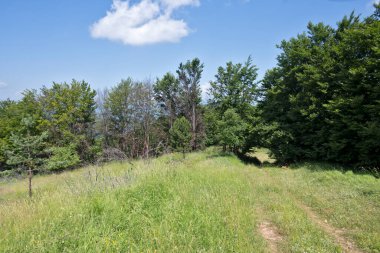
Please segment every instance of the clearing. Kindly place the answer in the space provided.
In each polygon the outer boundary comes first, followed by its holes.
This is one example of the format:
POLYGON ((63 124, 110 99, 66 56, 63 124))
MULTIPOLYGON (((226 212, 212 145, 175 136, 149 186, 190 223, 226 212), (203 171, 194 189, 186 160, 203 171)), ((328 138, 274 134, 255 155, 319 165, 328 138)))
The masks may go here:
MULTIPOLYGON (((112 163, 99 167, 90 166, 79 170, 55 175, 36 176, 33 180, 35 190, 33 199, 27 198, 27 180, 0 181, 0 252, 234 252, 380 252, 380 181, 372 176, 343 172, 325 164, 304 164, 287 168, 280 168, 266 164, 262 167, 243 163, 236 156, 220 154, 215 148, 202 152, 190 154, 183 160, 181 154, 173 154, 146 161, 136 161, 132 163, 112 163)), ((266 156, 259 149, 258 160, 266 156)))

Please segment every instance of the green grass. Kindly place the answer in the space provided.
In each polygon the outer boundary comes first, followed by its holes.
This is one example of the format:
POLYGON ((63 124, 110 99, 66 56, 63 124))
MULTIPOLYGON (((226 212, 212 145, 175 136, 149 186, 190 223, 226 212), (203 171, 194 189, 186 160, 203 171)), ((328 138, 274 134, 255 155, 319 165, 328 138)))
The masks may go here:
POLYGON ((0 183, 0 252, 228 252, 269 252, 268 242, 263 238, 258 228, 264 220, 274 225, 283 239, 277 245, 279 252, 342 252, 339 244, 314 221, 299 205, 309 206, 322 220, 342 231, 345 236, 365 252, 380 252, 380 184, 378 179, 368 175, 359 175, 332 170, 323 166, 306 164, 293 168, 258 167, 246 165, 232 155, 220 155, 214 148, 203 152, 190 154, 183 160, 180 154, 168 155, 148 161, 137 161, 133 163, 112 163, 102 167, 90 167, 57 175, 37 176, 33 179, 35 193, 32 199, 28 199, 26 179, 0 183))

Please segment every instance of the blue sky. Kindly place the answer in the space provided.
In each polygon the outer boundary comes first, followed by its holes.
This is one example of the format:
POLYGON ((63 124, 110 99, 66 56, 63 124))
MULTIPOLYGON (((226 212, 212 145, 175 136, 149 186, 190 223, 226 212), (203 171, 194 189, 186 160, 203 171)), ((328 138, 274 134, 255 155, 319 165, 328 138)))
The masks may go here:
POLYGON ((0 0, 0 99, 18 99, 23 90, 48 86, 55 82, 69 82, 73 79, 88 81, 94 89, 114 86, 123 78, 131 77, 137 80, 154 79, 161 76, 168 71, 175 71, 179 63, 198 56, 205 64, 202 86, 207 88, 207 83, 214 78, 217 68, 228 61, 244 62, 250 54, 259 69, 260 78, 268 68, 274 67, 279 50, 275 47, 281 40, 290 38, 305 30, 308 21, 325 23, 333 25, 345 15, 354 10, 364 16, 370 15, 374 11, 370 4, 375 0, 137 0, 131 1, 109 0, 0 0))

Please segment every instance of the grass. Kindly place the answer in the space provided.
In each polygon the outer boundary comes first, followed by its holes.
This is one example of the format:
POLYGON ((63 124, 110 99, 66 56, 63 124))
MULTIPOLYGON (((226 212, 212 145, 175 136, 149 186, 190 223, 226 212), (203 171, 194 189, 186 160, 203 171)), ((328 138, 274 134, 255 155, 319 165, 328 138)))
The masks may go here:
POLYGON ((283 240, 276 242, 279 252, 342 252, 341 246, 305 212, 302 206, 308 206, 325 222, 342 231, 347 240, 351 240, 364 252, 380 252, 380 180, 371 176, 326 169, 319 165, 305 164, 294 168, 258 167, 244 164, 233 155, 221 155, 214 149, 209 149, 204 152, 194 153, 182 159, 181 154, 168 155, 148 161, 137 161, 133 163, 112 163, 102 167, 89 167, 57 175, 39 176, 34 178, 35 193, 33 199, 28 199, 25 179, 0 183, 0 252, 229 252, 269 252, 269 245, 258 229, 263 221, 269 222, 275 226, 283 240))

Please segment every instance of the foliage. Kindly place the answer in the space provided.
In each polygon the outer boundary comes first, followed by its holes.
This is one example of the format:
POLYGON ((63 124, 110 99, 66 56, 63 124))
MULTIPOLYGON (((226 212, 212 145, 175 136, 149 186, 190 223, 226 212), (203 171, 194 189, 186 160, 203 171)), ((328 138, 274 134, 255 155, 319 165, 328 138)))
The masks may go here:
POLYGON ((204 132, 204 128, 203 123, 200 112, 201 94, 200 83, 203 70, 204 66, 198 58, 194 58, 192 61, 188 61, 184 64, 180 62, 177 72, 179 84, 179 96, 180 102, 181 114, 187 118, 191 125, 191 146, 192 150, 197 150, 203 146, 204 132))
POLYGON ((174 121, 176 117, 179 112, 179 81, 172 73, 166 73, 162 79, 158 79, 156 83, 153 88, 154 89, 155 99, 160 105, 164 111, 164 115, 169 119, 169 130, 173 125, 174 121))
POLYGON ((252 58, 248 57, 247 62, 234 64, 228 61, 225 68, 219 66, 217 75, 215 76, 216 80, 210 83, 211 87, 209 91, 210 96, 209 103, 206 113, 209 121, 206 124, 207 133, 212 135, 207 139, 209 144, 213 144, 218 143, 224 146, 229 146, 231 150, 237 151, 239 148, 244 152, 249 150, 251 147, 260 146, 260 141, 262 136, 258 136, 259 131, 258 127, 261 123, 261 118, 257 117, 255 102, 258 98, 259 92, 256 81, 257 77, 257 68, 252 62, 252 58))
POLYGON ((221 116, 227 109, 233 109, 240 114, 241 117, 247 117, 249 109, 253 104, 257 95, 257 85, 256 81, 257 75, 257 70, 256 66, 252 64, 252 60, 250 56, 244 64, 239 63, 235 64, 228 62, 225 68, 219 66, 217 75, 215 75, 216 80, 211 82, 210 83, 211 87, 209 91, 211 98, 209 102, 219 113, 221 116))
POLYGON ((268 146, 275 154, 278 159, 284 161, 291 161, 309 159, 355 164, 359 166, 380 167, 380 121, 379 112, 380 88, 379 90, 380 76, 378 70, 380 66, 380 21, 375 15, 361 21, 353 12, 349 17, 344 17, 336 29, 322 23, 316 24, 309 23, 307 32, 287 41, 283 41, 279 47, 282 51, 278 58, 278 66, 267 72, 263 81, 264 99, 261 105, 263 116, 267 124, 275 126, 268 146))
POLYGON ((62 170, 70 168, 72 168, 80 163, 80 159, 76 151, 74 146, 67 146, 63 147, 51 147, 46 151, 52 154, 46 162, 44 167, 48 170, 51 171, 62 170))
POLYGON ((190 148, 191 134, 191 126, 188 120, 184 117, 180 117, 174 122, 173 126, 169 131, 171 139, 171 146, 174 150, 183 152, 184 157, 187 150, 188 152, 190 148))
POLYGON ((35 122, 31 116, 22 119, 21 124, 22 127, 20 132, 17 134, 12 134, 9 140, 10 144, 7 148, 6 152, 7 159, 6 161, 8 165, 16 166, 20 168, 28 171, 29 183, 29 197, 32 197, 32 183, 33 171, 43 164, 44 160, 45 160, 43 156, 45 146, 45 142, 44 142, 47 137, 46 131, 39 135, 33 134, 32 131, 35 125, 35 122))
POLYGON ((106 149, 111 148, 115 148, 120 150, 128 156, 133 158, 140 157, 149 157, 149 154, 156 154, 156 147, 160 145, 162 132, 158 126, 157 128, 156 116, 158 113, 158 107, 157 103, 154 99, 154 94, 152 86, 150 82, 135 82, 130 78, 121 82, 104 95, 103 101, 104 105, 102 109, 101 119, 102 123, 100 130, 104 137, 104 145, 106 149))
POLYGON ((204 117, 205 127, 206 138, 205 142, 206 146, 211 146, 220 144, 219 143, 219 141, 218 136, 220 132, 218 122, 220 117, 219 116, 215 109, 214 109, 208 105, 208 106, 205 107, 204 117))
POLYGON ((61 84, 55 82, 51 88, 43 87, 39 99, 40 106, 42 107, 42 119, 40 125, 40 129, 48 129, 49 135, 49 142, 56 146, 69 146, 73 144, 82 161, 88 161, 93 159, 93 155, 90 151, 94 141, 95 108, 96 108, 95 100, 96 92, 92 90, 89 84, 83 81, 79 82, 74 80, 69 84, 65 83, 61 84))
POLYGON ((22 119, 22 126, 26 132, 25 134, 17 133, 19 134, 12 134, 8 141, 10 141, 7 151, 6 149, 7 163, 9 165, 13 165, 20 166, 24 169, 30 170, 34 170, 44 162, 43 156, 45 145, 45 139, 47 138, 47 134, 48 133, 44 132, 40 135, 32 135, 30 131, 35 123, 31 117, 22 119))
POLYGON ((35 135, 41 134, 41 132, 38 128, 38 122, 40 118, 41 112, 41 108, 37 101, 37 95, 36 91, 32 90, 33 91, 27 90, 23 92, 23 97, 19 102, 8 100, 0 101, 0 170, 9 168, 9 165, 6 164, 6 159, 5 150, 9 149, 10 139, 13 134, 26 134, 26 129, 28 129, 29 133, 35 135), (32 125, 27 128, 23 125, 23 118, 28 118, 34 122, 32 125))
POLYGON ((244 144, 244 133, 247 127, 246 123, 242 120, 240 116, 236 113, 234 109, 228 109, 223 115, 222 120, 218 122, 219 126, 219 142, 222 146, 227 147, 232 151, 237 152, 244 144))

